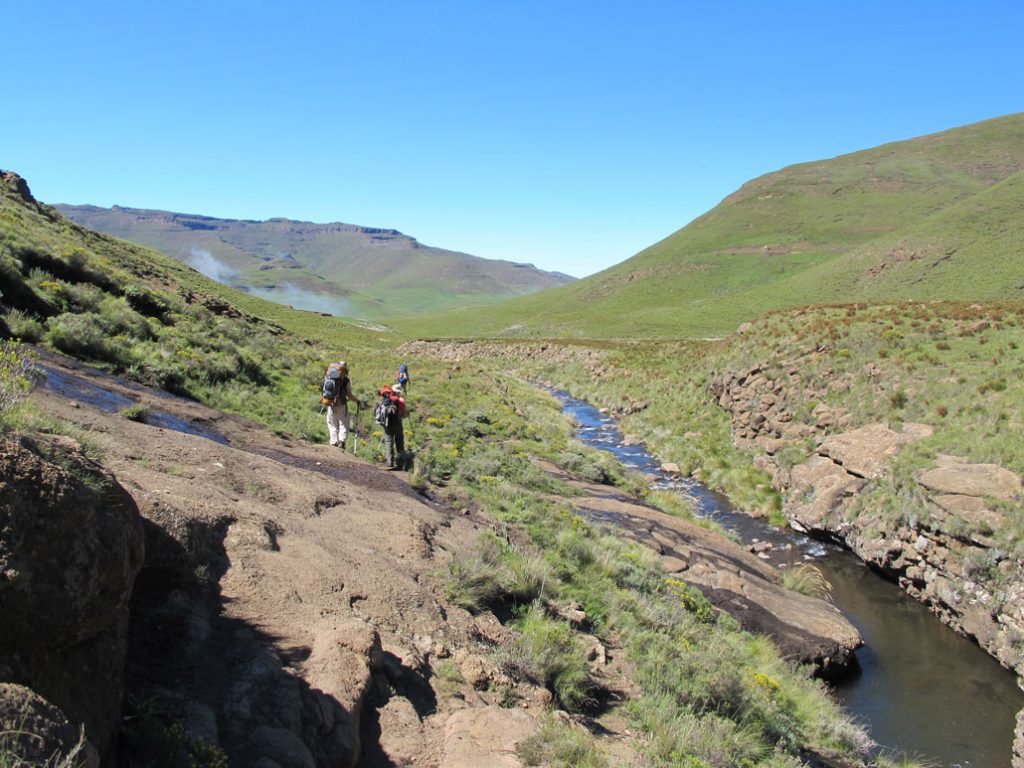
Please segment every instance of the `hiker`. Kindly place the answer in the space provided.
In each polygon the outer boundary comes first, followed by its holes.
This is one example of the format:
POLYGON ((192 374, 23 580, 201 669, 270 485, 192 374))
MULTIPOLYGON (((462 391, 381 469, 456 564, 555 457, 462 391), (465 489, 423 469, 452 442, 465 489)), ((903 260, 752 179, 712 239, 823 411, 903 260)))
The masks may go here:
POLYGON ((336 363, 331 363, 326 371, 322 389, 321 403, 327 406, 327 415, 326 419, 329 433, 329 441, 331 446, 338 446, 344 449, 347 439, 349 427, 348 401, 354 402, 358 405, 363 405, 352 393, 351 385, 348 375, 348 365, 343 361, 336 363))
POLYGON ((404 429, 402 421, 408 414, 406 403, 402 396, 402 387, 396 383, 393 388, 385 385, 380 391, 380 400, 376 405, 374 413, 376 422, 383 428, 384 457, 388 470, 399 469, 399 456, 405 451, 404 440, 404 429))
POLYGON ((401 388, 401 391, 407 394, 409 390, 410 379, 408 365, 404 364, 401 364, 395 376, 395 384, 401 388))

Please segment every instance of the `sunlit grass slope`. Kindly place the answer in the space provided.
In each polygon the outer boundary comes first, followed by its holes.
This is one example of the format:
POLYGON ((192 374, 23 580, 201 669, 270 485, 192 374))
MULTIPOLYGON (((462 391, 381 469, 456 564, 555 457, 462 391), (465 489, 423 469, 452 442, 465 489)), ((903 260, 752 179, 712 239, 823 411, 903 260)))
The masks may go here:
POLYGON ((816 303, 902 299, 988 300, 1020 297, 1024 287, 1024 114, 1017 114, 826 160, 792 166, 751 181, 691 224, 619 265, 579 282, 491 307, 417 319, 405 327, 421 336, 472 335, 614 338, 655 336, 718 337, 772 309, 816 303))

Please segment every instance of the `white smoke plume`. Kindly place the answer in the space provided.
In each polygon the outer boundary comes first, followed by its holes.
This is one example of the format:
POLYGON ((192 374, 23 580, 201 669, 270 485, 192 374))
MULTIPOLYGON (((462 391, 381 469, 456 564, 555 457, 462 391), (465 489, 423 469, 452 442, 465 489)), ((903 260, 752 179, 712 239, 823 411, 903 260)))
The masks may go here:
POLYGON ((186 262, 196 270, 220 283, 229 284, 232 278, 237 274, 237 270, 220 261, 209 252, 202 249, 192 248, 190 257, 186 262))
POLYGON ((277 303, 292 305, 293 308, 330 314, 336 316, 348 316, 350 312, 350 302, 337 297, 316 293, 287 282, 273 288, 257 287, 250 287, 246 289, 252 294, 277 303))

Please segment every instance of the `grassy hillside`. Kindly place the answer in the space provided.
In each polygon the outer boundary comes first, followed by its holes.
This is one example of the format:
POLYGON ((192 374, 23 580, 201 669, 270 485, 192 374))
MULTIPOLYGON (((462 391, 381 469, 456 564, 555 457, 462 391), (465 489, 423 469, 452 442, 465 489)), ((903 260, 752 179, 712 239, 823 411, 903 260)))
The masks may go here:
POLYGON ((13 174, 0 175, 0 334, 47 346, 136 380, 273 423, 286 432, 323 440, 323 427, 315 410, 319 381, 327 361, 344 357, 356 364, 366 388, 390 375, 392 360, 378 356, 387 335, 357 327, 340 319, 291 309, 224 286, 160 253, 85 229, 33 200, 26 185, 13 174))
MULTIPOLYGON (((479 553, 456 553, 448 575, 433 575, 453 600, 483 611, 482 589, 509 609, 515 647, 495 649, 496 659, 511 674, 547 686, 557 707, 590 713, 601 690, 587 663, 587 648, 578 633, 545 606, 576 600, 586 607, 590 632, 626 651, 636 670, 637 685, 625 714, 640 734, 635 746, 659 764, 687 767, 739 764, 769 768, 799 768, 811 750, 853 767, 867 765, 868 737, 805 672, 784 661, 770 641, 746 634, 678 579, 667 579, 655 555, 586 524, 559 498, 570 491, 536 467, 535 456, 587 465, 626 489, 637 486, 601 454, 573 445, 571 427, 552 398, 490 366, 455 367, 424 357, 415 362, 414 417, 407 434, 417 456, 413 481, 419 488, 431 483, 453 503, 470 504, 492 518, 504 537, 484 535, 479 553), (666 658, 687 672, 666 681, 666 658)), ((285 433, 322 439, 323 425, 315 405, 322 362, 342 354, 354 362, 360 395, 394 369, 393 339, 333 319, 279 307, 215 283, 161 254, 83 229, 33 200, 19 178, 0 172, 0 334, 38 342, 123 374, 260 420, 285 433)), ((613 765, 585 731, 556 726, 530 742, 538 764, 613 765), (569 755, 559 762, 544 756, 569 755)), ((368 435, 365 417, 360 454, 373 460, 378 434, 368 435)), ((449 661, 439 659, 426 678, 457 674, 449 661)), ((38 414, 30 427, 61 430, 56 414, 45 425, 38 414)), ((0 413, 0 431, 12 428, 11 413, 0 413)))
POLYGON ((155 248, 224 282, 279 302, 335 314, 379 320, 401 315, 491 304, 500 300, 563 284, 572 278, 536 269, 532 265, 485 259, 425 245, 395 230, 370 228, 340 223, 318 224, 281 219, 262 221, 232 220, 151 210, 60 205, 56 208, 70 219, 92 229, 155 248))
POLYGON ((511 335, 515 336, 617 338, 650 336, 719 337, 769 310, 806 304, 872 300, 985 300, 1021 297, 1024 287, 1024 114, 1017 114, 835 158, 792 166, 753 180, 690 225, 617 266, 573 284, 478 311, 468 310, 418 320, 407 328, 421 335, 511 335))

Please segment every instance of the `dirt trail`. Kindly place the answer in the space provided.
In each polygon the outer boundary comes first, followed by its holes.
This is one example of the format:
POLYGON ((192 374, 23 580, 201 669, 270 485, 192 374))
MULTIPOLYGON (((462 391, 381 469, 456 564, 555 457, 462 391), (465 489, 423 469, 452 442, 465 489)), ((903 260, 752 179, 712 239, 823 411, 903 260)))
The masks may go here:
MULTIPOLYGON (((496 704, 495 694, 456 682, 439 695, 433 669, 439 659, 484 659, 508 633, 489 616, 474 617, 445 603, 436 577, 456 551, 471 547, 487 521, 452 512, 416 494, 400 478, 336 449, 283 439, 246 420, 121 380, 47 353, 43 360, 60 392, 41 386, 31 398, 41 409, 80 424, 103 451, 103 462, 135 499, 145 519, 147 558, 134 595, 127 692, 130 727, 125 749, 128 756, 154 748, 146 741, 147 719, 184 725, 188 740, 219 744, 237 763, 265 768, 321 765, 446 766, 446 722, 459 709, 496 704), (115 412, 125 404, 120 398, 143 404, 209 437, 129 421, 115 412)), ((547 693, 523 688, 521 712, 540 714, 547 693)))

